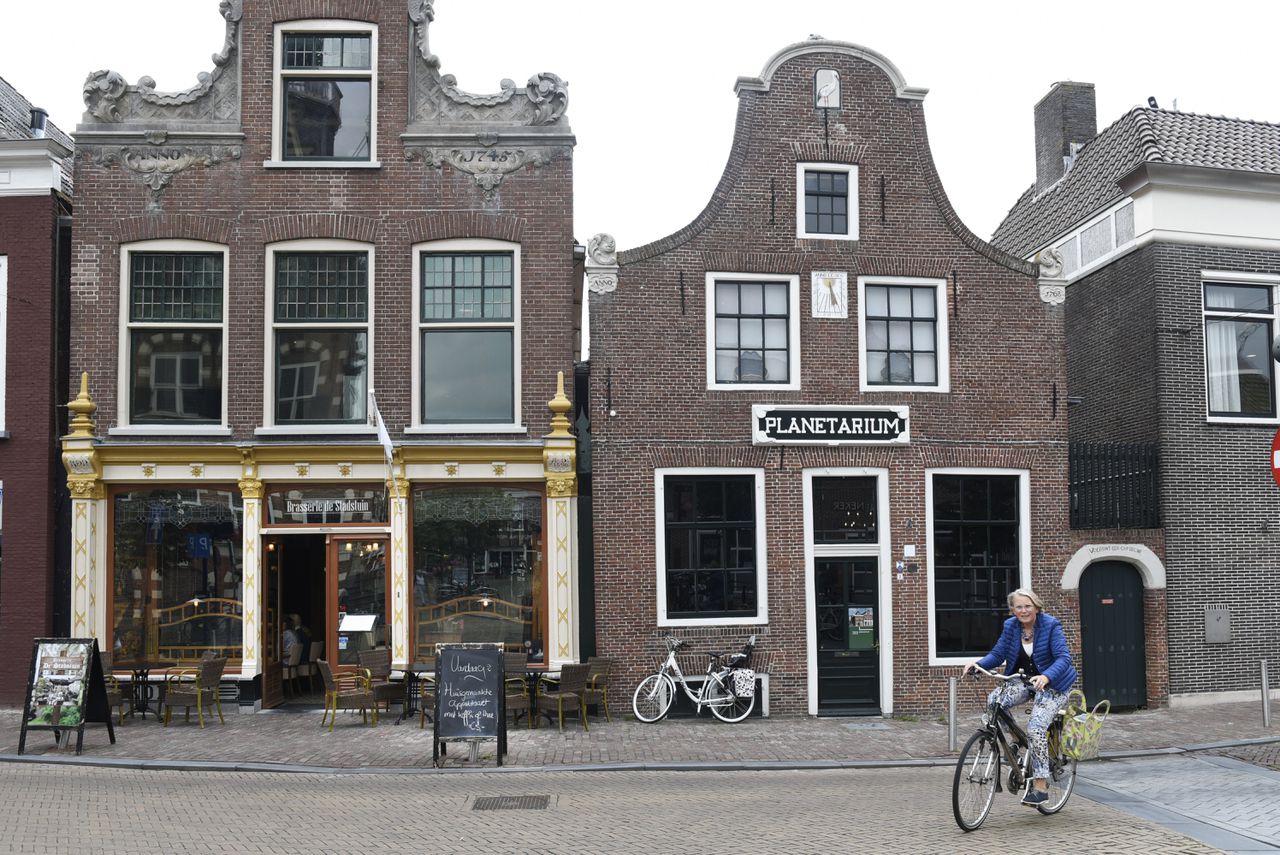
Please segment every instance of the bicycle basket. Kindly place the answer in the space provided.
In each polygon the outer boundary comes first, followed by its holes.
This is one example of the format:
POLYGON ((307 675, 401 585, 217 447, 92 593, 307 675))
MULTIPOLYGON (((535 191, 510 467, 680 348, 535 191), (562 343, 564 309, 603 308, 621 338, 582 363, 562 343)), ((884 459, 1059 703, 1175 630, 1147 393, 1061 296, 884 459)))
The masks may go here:
POLYGON ((741 698, 750 698, 755 696, 756 673, 750 669, 735 669, 729 674, 728 686, 735 696, 741 698))
POLYGON ((1065 756, 1080 761, 1095 759, 1098 756, 1102 726, 1110 710, 1110 701, 1104 699, 1090 709, 1083 693, 1079 690, 1072 690, 1069 694, 1069 700, 1065 712, 1062 731, 1063 751, 1065 756))

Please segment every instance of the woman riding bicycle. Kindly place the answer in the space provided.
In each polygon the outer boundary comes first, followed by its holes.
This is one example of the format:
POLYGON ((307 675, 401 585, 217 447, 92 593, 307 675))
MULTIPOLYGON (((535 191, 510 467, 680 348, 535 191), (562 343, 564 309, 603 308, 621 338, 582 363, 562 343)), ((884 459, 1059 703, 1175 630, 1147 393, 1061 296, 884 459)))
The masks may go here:
MULTIPOLYGON (((1005 621, 1002 634, 989 654, 964 668, 965 676, 977 665, 989 669, 1003 661, 1007 664, 1006 675, 1012 675, 1019 671, 1030 677, 1030 683, 1016 682, 1008 687, 1000 701, 1006 710, 1035 696, 1028 727, 1034 785, 1029 787, 1022 803, 1034 807, 1046 801, 1049 772, 1046 733, 1047 728, 1067 702, 1067 693, 1077 678, 1060 621, 1043 611, 1043 603, 1033 591, 1019 588, 1008 595, 1007 601, 1013 616, 1005 621)), ((996 688, 989 698, 989 703, 995 701, 1002 689, 996 688)))

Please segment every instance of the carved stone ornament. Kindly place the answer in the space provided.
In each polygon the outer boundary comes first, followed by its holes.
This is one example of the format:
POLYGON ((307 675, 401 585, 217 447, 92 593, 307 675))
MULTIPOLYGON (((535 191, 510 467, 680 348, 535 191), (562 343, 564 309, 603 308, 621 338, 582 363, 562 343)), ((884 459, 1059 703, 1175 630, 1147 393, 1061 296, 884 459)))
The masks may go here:
POLYGON ((591 238, 588 243, 588 254, 593 264, 604 266, 617 266, 616 241, 612 235, 605 233, 598 233, 591 238))
POLYGON ((564 473, 571 472, 573 467, 572 453, 565 451, 552 451, 545 454, 545 468, 547 472, 564 473))
POLYGON ((261 480, 254 478, 243 478, 238 481, 238 485, 242 498, 248 500, 262 500, 264 493, 264 486, 261 480))
POLYGON ((240 159, 242 149, 238 146, 197 146, 178 148, 156 148, 150 149, 122 146, 118 147, 103 147, 95 153, 94 160, 98 165, 108 168, 113 165, 118 165, 138 176, 149 190, 149 200, 145 210, 150 214, 161 211, 161 199, 163 192, 175 175, 194 167, 210 167, 227 160, 240 159))
POLYGON ((446 163, 458 170, 472 176, 479 187, 484 191, 486 199, 490 199, 506 176, 528 165, 539 168, 556 159, 565 152, 557 150, 536 149, 474 148, 462 148, 442 149, 425 146, 407 147, 406 155, 409 160, 421 158, 436 168, 441 168, 446 163))
POLYGON ((618 277, 615 271, 612 273, 588 273, 587 277, 588 283, 588 288, 591 293, 603 294, 612 292, 616 290, 618 283, 618 277))
POLYGON ((568 477, 547 478, 547 486, 547 496, 550 498, 565 498, 574 496, 576 492, 576 479, 572 476, 568 477))
POLYGON ((1064 303, 1066 298, 1066 286, 1059 284, 1041 284, 1039 287, 1040 299, 1044 302, 1050 305, 1059 305, 1064 303))
POLYGON ((435 17, 433 0, 408 0, 408 16, 412 24, 415 49, 412 58, 410 109, 410 133, 416 126, 465 125, 474 124, 503 125, 511 127, 552 125, 560 122, 567 108, 567 83, 556 75, 544 72, 530 77, 524 89, 525 98, 516 97, 520 90, 512 79, 502 79, 498 93, 480 95, 460 90, 455 76, 440 74, 440 59, 429 49, 429 29, 435 17))
POLYGON ((144 75, 135 86, 129 86, 117 71, 102 70, 91 73, 83 85, 83 96, 86 107, 85 123, 113 123, 147 121, 192 121, 239 124, 240 96, 238 50, 239 28, 243 13, 243 0, 221 0, 219 10, 226 23, 224 42, 219 52, 212 57, 213 71, 199 73, 197 86, 177 93, 157 93, 154 79, 144 75))
POLYGON ((1050 247, 1042 250, 1037 254, 1037 261, 1040 267, 1040 277, 1046 279, 1061 279, 1064 265, 1063 255, 1059 250, 1050 247))

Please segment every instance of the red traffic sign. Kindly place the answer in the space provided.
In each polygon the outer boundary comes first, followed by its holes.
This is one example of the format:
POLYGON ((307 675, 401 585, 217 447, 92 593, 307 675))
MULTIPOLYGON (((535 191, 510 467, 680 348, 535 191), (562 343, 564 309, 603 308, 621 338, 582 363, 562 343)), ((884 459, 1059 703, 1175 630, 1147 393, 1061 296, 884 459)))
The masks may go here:
POLYGON ((1273 476, 1279 486, 1280 484, 1280 430, 1278 430, 1273 439, 1271 446, 1271 465, 1273 476))

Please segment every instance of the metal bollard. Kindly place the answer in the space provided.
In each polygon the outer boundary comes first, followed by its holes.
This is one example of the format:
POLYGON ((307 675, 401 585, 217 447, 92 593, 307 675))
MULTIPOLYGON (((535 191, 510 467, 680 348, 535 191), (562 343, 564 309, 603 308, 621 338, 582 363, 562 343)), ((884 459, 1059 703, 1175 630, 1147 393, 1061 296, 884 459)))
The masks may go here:
MULTIPOLYGON (((957 748, 957 677, 951 676, 949 680, 949 702, 948 725, 948 752, 955 752, 957 748)), ((1269 710, 1266 714, 1269 720, 1269 710)))
POLYGON ((1262 707, 1264 727, 1270 728, 1271 724, 1270 697, 1270 688, 1268 670, 1268 661, 1264 658, 1261 662, 1262 707))

